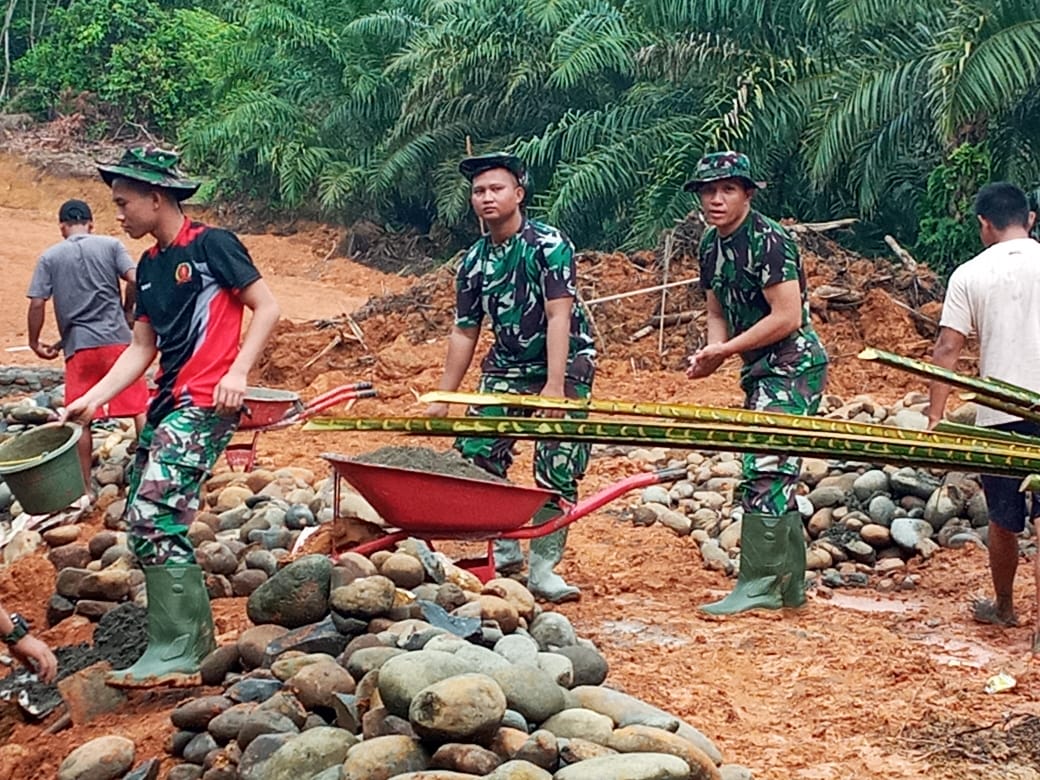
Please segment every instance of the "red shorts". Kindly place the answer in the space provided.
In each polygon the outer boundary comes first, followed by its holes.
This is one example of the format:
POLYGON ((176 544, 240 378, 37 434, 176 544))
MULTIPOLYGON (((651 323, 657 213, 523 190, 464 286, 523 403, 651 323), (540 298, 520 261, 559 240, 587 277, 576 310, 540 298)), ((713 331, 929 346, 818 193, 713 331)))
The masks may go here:
MULTIPOLYGON (((109 345, 79 350, 65 362, 65 404, 70 403, 83 395, 100 380, 104 377, 128 345, 109 345)), ((148 387, 143 376, 125 389, 107 404, 96 411, 95 419, 110 417, 131 417, 145 412, 149 399, 148 387)))

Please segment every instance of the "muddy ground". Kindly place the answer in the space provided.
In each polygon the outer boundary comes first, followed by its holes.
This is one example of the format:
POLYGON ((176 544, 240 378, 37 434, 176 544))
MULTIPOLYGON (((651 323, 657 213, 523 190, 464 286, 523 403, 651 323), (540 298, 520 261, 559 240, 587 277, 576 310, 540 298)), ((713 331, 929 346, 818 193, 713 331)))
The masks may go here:
MULTIPOLYGON (((711 620, 697 614, 693 606, 720 596, 732 585, 721 574, 703 570, 695 544, 662 528, 637 528, 619 522, 620 501, 574 525, 562 574, 583 588, 583 601, 558 607, 609 656, 611 683, 688 719, 715 740, 728 761, 749 765, 757 778, 823 780, 854 778, 1040 778, 1040 706, 1028 626, 1007 630, 973 624, 967 612, 968 598, 989 590, 985 553, 975 549, 943 550, 930 561, 910 564, 923 580, 915 592, 883 596, 868 590, 815 594, 799 612, 711 620), (987 677, 1004 670, 1019 678, 1015 690, 992 696, 983 692, 987 677)), ((297 367, 269 384, 301 389, 307 397, 347 380, 372 379, 383 395, 379 402, 361 401, 354 411, 378 414, 418 412, 414 394, 434 386, 446 346, 438 317, 421 339, 385 314, 358 323, 367 346, 342 344, 319 356, 338 331, 352 332, 343 316, 359 309, 369 297, 405 291, 414 281, 351 263, 330 251, 344 243, 342 231, 319 225, 297 226, 293 235, 242 235, 289 319, 266 363, 297 367), (333 330, 315 328, 313 320, 335 320, 333 330)), ((0 350, 25 344, 24 293, 36 255, 58 237, 55 215, 61 200, 82 196, 94 206, 99 232, 119 234, 105 188, 93 181, 53 178, 10 156, 0 159, 0 270, 11 296, 0 312, 0 350)), ((17 778, 51 778, 71 748, 97 736, 118 732, 136 740, 139 758, 158 756, 171 729, 167 713, 186 691, 133 693, 125 709, 83 726, 48 734, 54 719, 17 726, 0 747, 0 780, 18 763, 17 778)), ((890 402, 921 386, 916 380, 859 363, 853 356, 865 342, 915 355, 928 348, 906 313, 876 294, 853 318, 833 313, 821 329, 835 359, 831 391, 848 397, 863 391, 890 402)), ((604 398, 739 403, 735 363, 708 380, 691 384, 678 372, 686 336, 668 337, 665 356, 658 355, 656 337, 629 346, 621 334, 610 330, 596 390, 604 398)), ((384 444, 445 446, 440 442, 372 434, 311 433, 289 430, 260 436, 261 465, 302 465, 324 471, 321 452, 359 453, 384 444)), ((53 591, 54 570, 44 557, 35 556, 0 571, 0 601, 43 626, 46 595, 53 591)), ((636 469, 627 459, 594 458, 583 488, 589 494, 636 469)), ((243 599, 214 602, 218 633, 228 639, 247 625, 243 599)), ((41 635, 57 646, 89 639, 93 626, 74 617, 41 635)), ((594 263, 581 266, 590 277, 622 276, 633 287, 655 282, 652 273, 598 269, 594 263)), ((1021 571, 1017 595, 1028 623, 1035 607, 1025 571, 1021 571)), ((609 324, 647 303, 631 299, 598 319, 609 324)), ((529 482, 530 451, 523 445, 512 478, 529 482)), ((0 351, 0 363, 41 364, 32 353, 0 351)), ((136 254, 145 244, 127 241, 136 254)), ((101 526, 95 517, 85 534, 101 526)))

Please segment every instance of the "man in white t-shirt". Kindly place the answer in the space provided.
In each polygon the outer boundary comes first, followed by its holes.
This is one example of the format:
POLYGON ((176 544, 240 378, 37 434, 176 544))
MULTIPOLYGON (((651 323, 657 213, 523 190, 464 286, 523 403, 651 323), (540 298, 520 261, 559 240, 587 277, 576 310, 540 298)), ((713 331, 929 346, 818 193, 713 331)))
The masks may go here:
MULTIPOLYGON (((950 277, 933 357, 934 364, 953 370, 969 335, 977 334, 980 347, 979 374, 1040 392, 1040 244, 1029 235, 1035 219, 1023 191, 1010 183, 1002 182, 987 185, 978 192, 974 206, 985 251, 957 268, 950 277)), ((1018 562, 1018 534, 1024 530, 1027 517, 1026 495, 1019 491, 1019 479, 986 475, 981 477, 990 517, 988 543, 990 568, 996 599, 976 600, 972 607, 976 621, 1008 626, 1018 625, 1013 603, 1013 585, 1018 562)), ((1040 425, 985 407, 979 407, 976 425, 1031 435, 1040 435, 1040 425)), ((930 385, 929 427, 933 427, 942 419, 951 387, 935 381, 930 385)), ((1032 500, 1031 516, 1040 515, 1040 501, 1032 500)), ((1040 555, 1036 562, 1036 582, 1040 593, 1040 555)), ((1040 614, 1036 624, 1040 633, 1040 614)))

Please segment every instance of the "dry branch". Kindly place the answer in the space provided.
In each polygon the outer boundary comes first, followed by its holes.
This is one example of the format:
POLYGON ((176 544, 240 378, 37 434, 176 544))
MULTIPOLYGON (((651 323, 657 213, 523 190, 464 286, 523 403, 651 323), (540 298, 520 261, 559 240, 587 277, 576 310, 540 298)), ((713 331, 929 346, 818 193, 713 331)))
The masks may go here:
POLYGON ((330 343, 316 354, 301 367, 305 369, 310 367, 322 357, 338 346, 343 342, 343 333, 338 333, 330 342, 330 343))
POLYGON ((909 252, 899 244, 893 236, 885 234, 884 239, 885 241, 907 270, 916 275, 918 266, 917 262, 909 252))
POLYGON ((810 223, 798 223, 784 226, 789 230, 796 233, 804 233, 809 231, 820 232, 825 232, 831 230, 850 226, 858 222, 858 218, 843 218, 829 221, 810 223))
POLYGON ((656 285, 606 296, 586 301, 584 305, 589 306, 596 304, 609 302, 639 295, 659 292, 663 288, 669 288, 699 283, 699 277, 673 282, 662 285, 656 285))

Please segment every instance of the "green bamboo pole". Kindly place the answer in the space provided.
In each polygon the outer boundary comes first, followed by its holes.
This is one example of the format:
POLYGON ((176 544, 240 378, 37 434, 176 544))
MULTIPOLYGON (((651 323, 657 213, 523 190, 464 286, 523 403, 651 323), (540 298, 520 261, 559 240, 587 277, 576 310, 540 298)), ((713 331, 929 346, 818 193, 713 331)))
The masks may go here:
POLYGON ((979 440, 975 446, 956 443, 942 434, 923 434, 929 443, 910 443, 900 438, 850 436, 831 433, 813 435, 781 429, 754 429, 744 426, 713 423, 665 424, 631 424, 615 422, 499 417, 427 418, 391 417, 387 418, 315 418, 305 426, 305 430, 334 430, 398 432, 437 436, 476 436, 537 439, 561 439, 599 443, 761 453, 782 453, 795 456, 816 455, 870 460, 923 467, 946 467, 1019 477, 1040 473, 1040 457, 1033 448, 1022 450, 979 440))
POLYGON ((972 399, 983 405, 1004 411, 1015 416, 1040 422, 1040 394, 1003 381, 987 378, 968 377, 929 363, 868 347, 859 353, 859 359, 878 362, 920 376, 945 383, 969 391, 972 399))
POLYGON ((962 400, 975 402, 993 409, 1004 412, 1013 416, 1036 422, 1040 422, 1040 410, 1032 410, 1024 408, 1016 404, 1009 403, 989 397, 981 395, 975 392, 969 392, 961 395, 962 400))
POLYGON ((991 441, 1018 448, 1029 448, 1040 447, 1040 440, 1035 437, 993 429, 955 423, 947 420, 942 420, 932 429, 934 433, 980 441, 991 441))
MULTIPOLYGON (((933 443, 927 432, 889 426, 808 416, 688 404, 671 404, 590 399, 548 399, 540 396, 465 392, 433 391, 420 396, 419 401, 425 403, 446 403, 479 406, 501 405, 518 408, 555 409, 677 419, 704 422, 793 429, 813 432, 901 439, 910 442, 933 443)), ((961 426, 948 434, 948 441, 974 446, 983 441, 992 441, 1002 445, 1009 444, 1008 434, 983 428, 961 426)), ((1040 441, 1015 437, 1016 446, 1032 448, 1040 455, 1040 441)))

